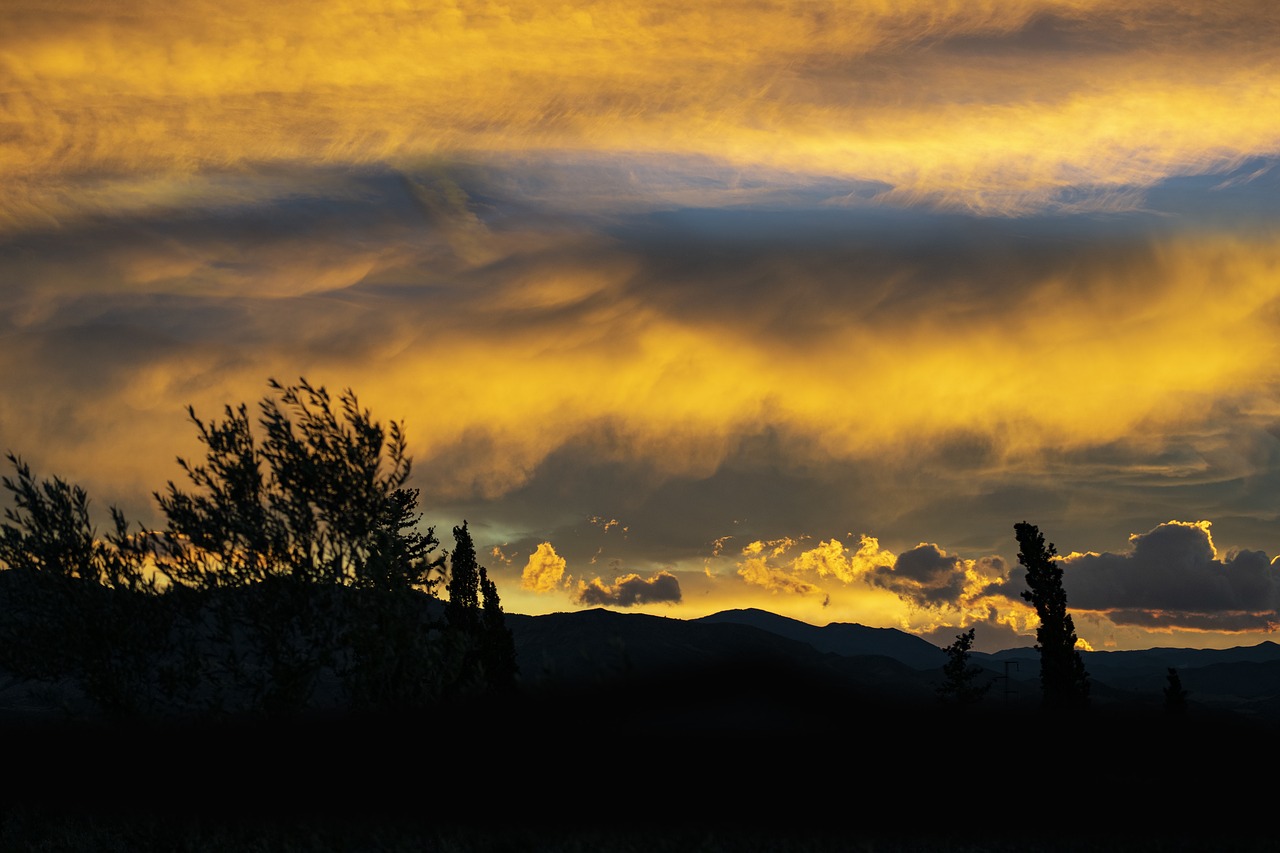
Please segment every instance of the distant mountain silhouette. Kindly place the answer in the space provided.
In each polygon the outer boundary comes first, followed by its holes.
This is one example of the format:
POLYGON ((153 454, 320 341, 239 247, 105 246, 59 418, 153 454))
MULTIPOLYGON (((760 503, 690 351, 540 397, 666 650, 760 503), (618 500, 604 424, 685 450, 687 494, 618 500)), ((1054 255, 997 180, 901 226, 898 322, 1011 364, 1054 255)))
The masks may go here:
MULTIPOLYGON (((721 719, 744 719, 780 711, 779 697, 785 697, 797 719, 810 719, 803 704, 933 706, 947 653, 928 641, 894 628, 875 628, 853 623, 832 623, 821 627, 760 609, 732 609, 689 620, 598 608, 542 615, 504 614, 516 647, 519 685, 529 690, 586 692, 617 688, 627 696, 639 690, 653 697, 665 691, 701 696, 704 708, 734 709, 721 719)), ((1160 648, 1083 653, 1094 705, 1141 713, 1162 712, 1169 668, 1177 669, 1191 716, 1225 715, 1280 724, 1280 645, 1269 641, 1252 646, 1227 649, 1160 648)), ((972 652, 971 661, 990 670, 991 688, 981 703, 986 707, 1008 709, 1035 707, 1040 697, 1038 652, 1031 646, 990 653, 972 652)), ((78 684, 66 679, 30 684, 0 671, 0 719, 29 719, 87 712, 78 684)), ((423 597, 423 620, 440 616, 440 602, 423 597)), ((316 698, 337 708, 339 698, 323 692, 316 698)), ((5 604, 11 584, 0 583, 0 604, 5 604)), ((0 581, 17 579, 6 571, 0 581)))
MULTIPOLYGON (((509 614, 507 619, 516 643, 522 682, 527 685, 593 687, 617 685, 628 679, 654 684, 663 679, 716 683, 721 690, 734 678, 799 677, 877 702, 917 705, 933 701, 947 653, 927 641, 897 629, 868 627, 854 623, 834 623, 821 627, 759 609, 732 609, 689 620, 599 609, 534 616, 509 614)), ((1173 648, 1083 653, 1095 706, 1152 714, 1162 710, 1168 669, 1177 668, 1193 714, 1229 716, 1280 723, 1280 645, 1270 642, 1224 650, 1173 648)), ((972 652, 972 662, 989 669, 993 687, 983 702, 991 707, 1033 708, 1040 698, 1038 653, 1032 646, 991 653, 972 652)))
POLYGON ((883 652, 849 655, 819 650, 808 642, 734 620, 687 620, 642 614, 620 613, 601 608, 538 616, 506 615, 515 641, 522 680, 525 685, 611 685, 626 679, 652 681, 656 679, 708 678, 709 674, 720 680, 725 672, 751 673, 758 680, 768 671, 825 680, 843 687, 890 697, 906 696, 918 699, 931 693, 934 675, 883 652))
POLYGON ((754 608, 721 611, 692 621, 717 624, 728 623, 751 625, 778 635, 806 643, 819 651, 848 656, 861 655, 885 655, 917 669, 941 667, 946 663, 946 653, 939 647, 923 639, 894 628, 873 628, 854 623, 831 623, 822 627, 754 608))
MULTIPOLYGON (((630 775, 643 767, 660 779, 668 814, 692 821, 721 816, 731 826, 816 827, 824 814, 838 825, 882 828, 978 826, 1012 834, 1045 832, 1044 815, 1016 794, 1042 753, 1079 770, 1083 794, 1068 823, 1050 829, 1055 839, 1127 827, 1136 842, 1150 834, 1170 833, 1179 840, 1246 827, 1236 816, 1244 800, 1260 802, 1262 794, 1237 796, 1202 770, 1220 760, 1227 766, 1251 765, 1257 749, 1270 755, 1280 721, 1280 671, 1272 645, 1218 652, 1174 649, 1097 653, 1086 658, 1092 685, 1090 713, 1067 721, 1042 715, 1037 652, 1031 647, 972 658, 989 669, 993 687, 977 706, 961 710, 941 704, 936 694, 946 656, 943 650, 905 632, 848 624, 817 627, 761 610, 730 610, 691 620, 595 609, 536 616, 508 615, 526 691, 517 705, 503 704, 494 712, 497 720, 518 719, 527 732, 576 731, 576 743, 629 769, 598 792, 598 801, 620 802, 626 792, 643 801, 649 789, 630 775), (1174 719, 1163 708, 1168 666, 1176 664, 1189 695, 1186 716, 1174 719), (1204 809, 1168 819, 1163 810, 1192 790, 1204 809), (945 765, 933 797, 920 794, 922 781, 945 765), (1141 790, 1161 806, 1155 814, 1137 806, 1132 793, 1141 790), (977 797, 1005 791, 984 811, 962 793, 969 789, 977 797), (715 791, 738 791, 716 809, 709 807, 715 791), (835 772, 838 784, 815 784, 835 772), (1232 814, 1225 825, 1214 815, 1232 814)), ((548 762, 559 760, 559 746, 546 746, 548 762)), ((612 813, 606 804, 592 813, 612 813)))
POLYGON ((973 656, 997 681, 978 707, 961 710, 937 702, 945 652, 904 632, 843 623, 820 628, 760 610, 734 610, 690 620, 598 609, 538 615, 505 614, 516 645, 520 690, 495 696, 458 697, 422 715, 308 715, 296 718, 125 724, 52 724, 55 708, 0 714, 7 739, 5 801, 43 806, 72 779, 109 813, 155 809, 167 816, 255 815, 265 820, 331 817, 335 809, 394 822, 413 814, 432 824, 587 827, 634 834, 638 827, 692 826, 701 840, 746 830, 764 839, 856 830, 894 840, 938 830, 948 837, 962 827, 994 833, 1002 849, 1037 850, 1026 839, 1113 838, 1118 826, 1132 832, 1135 850, 1153 833, 1180 841, 1202 833, 1212 844, 1163 850, 1270 848, 1232 846, 1231 832, 1273 831, 1267 785, 1225 784, 1276 761, 1280 652, 1274 644, 1215 652, 1174 649, 1089 654, 1095 713, 1066 721, 1039 714, 1038 664, 1034 648, 973 656), (1065 822, 1048 825, 1033 789, 1046 761, 1059 768, 1073 798, 1065 822), (1184 720, 1164 714, 1162 691, 1170 664, 1177 665, 1189 698, 1184 720), (162 783, 141 791, 118 780, 121 767, 162 783), (406 783, 406 767, 424 775, 406 783))

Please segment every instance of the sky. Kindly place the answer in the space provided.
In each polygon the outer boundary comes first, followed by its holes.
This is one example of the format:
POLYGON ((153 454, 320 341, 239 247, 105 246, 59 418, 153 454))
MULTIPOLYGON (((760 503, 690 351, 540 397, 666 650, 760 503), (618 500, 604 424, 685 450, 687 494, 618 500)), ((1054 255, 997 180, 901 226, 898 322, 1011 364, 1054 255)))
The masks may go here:
POLYGON ((447 551, 464 520, 510 614, 599 608, 683 618, 754 606, 808 622, 902 628, 944 646, 970 627, 979 651, 1035 644, 1013 525, 1030 521, 1055 545, 1082 648, 1234 647, 1275 639, 1280 590, 1280 47, 1280 6, 1269 0, 757 0, 556 2, 457 0, 168 0, 7 0, 0 18, 0 450, 86 488, 103 529, 113 504, 144 526, 163 523, 152 494, 182 476, 175 459, 201 453, 186 407, 207 418, 270 394, 270 378, 352 390, 377 420, 405 425, 423 517, 447 551))

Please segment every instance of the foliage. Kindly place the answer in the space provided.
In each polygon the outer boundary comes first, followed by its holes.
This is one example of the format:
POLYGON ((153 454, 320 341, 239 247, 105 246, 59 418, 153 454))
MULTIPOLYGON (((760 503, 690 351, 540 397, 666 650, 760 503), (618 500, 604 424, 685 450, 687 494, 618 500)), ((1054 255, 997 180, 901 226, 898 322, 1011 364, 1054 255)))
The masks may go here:
POLYGON ((487 570, 483 565, 480 569, 480 584, 483 616, 482 633, 484 644, 484 658, 493 686, 509 687, 518 673, 517 657, 513 634, 506 625, 496 584, 488 576, 487 570))
POLYGON ((463 525, 453 529, 455 548, 449 559, 449 564, 445 613, 448 623, 455 628, 474 630, 478 628, 481 620, 480 597, 480 569, 471 537, 465 519, 463 525))
POLYGON ((28 464, 11 452, 5 455, 15 470, 16 479, 5 475, 0 481, 13 496, 14 507, 4 509, 5 522, 0 527, 0 559, 11 569, 59 577, 94 581, 109 588, 152 591, 156 580, 144 570, 146 551, 128 531, 128 524, 118 507, 110 507, 114 530, 101 539, 90 519, 88 496, 84 489, 57 477, 37 482, 28 464))
POLYGON ((174 684, 182 678, 157 658, 157 651, 168 646, 172 662, 178 647, 168 641, 173 612, 152 603, 157 591, 157 577, 149 569, 149 553, 144 540, 132 535, 120 509, 110 508, 114 529, 101 538, 91 521, 86 490, 57 477, 38 481, 22 458, 10 453, 6 456, 15 473, 0 480, 14 500, 0 528, 0 559, 9 569, 0 580, 4 618, 0 625, 0 666, 22 678, 40 681, 63 675, 76 679, 87 696, 110 715, 127 715, 140 709, 149 684, 174 684))
POLYGON ((969 657, 976 634, 976 629, 971 627, 968 631, 958 634, 954 642, 944 648, 948 656, 948 660, 943 669, 944 680, 937 689, 938 697, 945 702, 965 706, 980 701, 994 684, 994 678, 980 685, 976 680, 986 672, 983 668, 969 663, 969 657))
POLYGON ((448 600, 445 611, 450 636, 465 661, 462 671, 480 679, 486 687, 506 687, 511 685, 517 672, 513 636, 506 626, 496 586, 488 577, 486 568, 478 564, 473 542, 466 521, 453 529, 455 548, 449 559, 448 600))
POLYGON ((86 491, 59 478, 39 481, 16 455, 8 456, 17 473, 2 480, 15 501, 0 528, 1 666, 24 680, 74 680, 100 709, 122 714, 173 707, 204 713, 290 713, 318 707, 378 710, 420 708, 464 684, 482 688, 514 678, 514 645, 503 623, 496 587, 475 561, 469 535, 458 542, 463 556, 453 579, 458 596, 451 625, 436 594, 446 567, 432 527, 422 528, 417 489, 407 487, 412 465, 402 424, 376 422, 349 389, 336 399, 304 379, 294 386, 268 382, 275 395, 262 398, 255 424, 246 405, 224 407, 222 420, 204 421, 186 409, 206 453, 202 461, 177 460, 190 485, 153 493, 166 524, 162 530, 130 529, 121 511, 111 507, 113 530, 101 538, 92 525, 86 491))
POLYGON ((1036 632, 1036 649, 1040 652, 1042 699, 1045 707, 1054 710, 1077 709, 1087 705, 1090 685, 1082 657, 1076 648, 1077 640, 1073 620, 1067 609, 1067 597, 1062 585, 1062 569, 1055 559, 1057 552, 1053 543, 1046 544, 1037 526, 1024 522, 1014 525, 1019 548, 1018 560, 1026 569, 1027 588, 1021 595, 1035 607, 1039 620, 1036 632))
POLYGON ((431 555, 437 544, 433 528, 418 532, 417 490, 404 487, 412 471, 402 424, 393 421, 387 429, 372 419, 351 390, 344 391, 336 407, 328 392, 301 379, 298 385, 284 386, 272 379, 269 384, 281 397, 261 400, 259 424, 266 433, 259 447, 245 405, 224 408, 225 420, 204 423, 189 406, 188 413, 208 454, 204 464, 177 459, 196 491, 189 494, 170 481, 166 492, 154 495, 168 522, 164 569, 176 582, 203 588, 251 583, 280 575, 307 582, 351 585, 378 589, 435 588, 443 559, 431 555))

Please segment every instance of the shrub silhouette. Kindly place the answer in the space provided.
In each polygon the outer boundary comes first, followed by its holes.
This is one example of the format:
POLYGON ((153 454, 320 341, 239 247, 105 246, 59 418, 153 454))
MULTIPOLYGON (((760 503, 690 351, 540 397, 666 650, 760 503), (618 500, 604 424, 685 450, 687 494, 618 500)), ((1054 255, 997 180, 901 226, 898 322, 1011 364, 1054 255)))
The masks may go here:
POLYGON ((949 658, 943 669, 944 681, 937 687, 937 694, 942 701, 963 707, 980 701, 994 683, 994 679, 981 684, 976 680, 986 672, 983 668, 969 663, 969 656, 976 634, 975 627, 957 635, 955 641, 944 648, 949 658))
POLYGON ((1163 690, 1165 711, 1169 716, 1179 717, 1184 715, 1186 711, 1188 691, 1183 688, 1179 675, 1176 668, 1170 667, 1167 672, 1167 683, 1163 690))
POLYGON ((258 436, 246 405, 224 407, 224 419, 206 422, 187 410, 207 454, 201 462, 177 459, 190 484, 153 493, 166 522, 163 530, 131 529, 120 510, 112 506, 113 531, 101 538, 91 523, 85 491, 59 478, 39 481, 18 456, 8 455, 16 475, 2 480, 15 501, 0 528, 0 592, 7 600, 0 635, 0 665, 26 680, 73 679, 100 710, 118 714, 178 710, 184 713, 293 713, 317 707, 385 710, 421 707, 463 687, 483 690, 493 681, 508 683, 514 672, 514 650, 503 624, 496 588, 482 568, 464 577, 475 595, 446 605, 435 595, 446 571, 433 527, 421 528, 417 490, 407 487, 412 465, 402 424, 376 422, 348 388, 336 400, 304 378, 292 386, 268 380, 273 393, 259 401, 258 436))

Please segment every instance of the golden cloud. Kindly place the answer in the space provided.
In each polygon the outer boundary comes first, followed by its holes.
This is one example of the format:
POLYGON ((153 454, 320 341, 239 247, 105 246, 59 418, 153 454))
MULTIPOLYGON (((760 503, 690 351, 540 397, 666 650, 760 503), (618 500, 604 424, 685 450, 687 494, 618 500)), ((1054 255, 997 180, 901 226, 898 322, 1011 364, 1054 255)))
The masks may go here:
POLYGON ((761 587, 771 592, 804 595, 821 595, 824 591, 817 585, 801 577, 789 569, 770 565, 765 556, 749 556, 737 564, 737 574, 748 584, 761 587))
POLYGON ((557 591, 563 582, 566 565, 565 559, 559 556, 550 542, 542 542, 530 556, 521 574, 521 588, 538 593, 547 593, 557 591))
POLYGON ((891 552, 881 549, 877 539, 864 534, 860 537, 858 550, 850 551, 837 538, 824 541, 793 556, 787 556, 800 540, 787 537, 770 541, 755 540, 743 547, 741 553, 744 559, 737 563, 737 574, 748 584, 760 586, 774 592, 798 593, 803 595, 824 594, 823 588, 811 578, 833 578, 845 584, 868 579, 868 573, 892 566, 895 558, 891 552), (770 560, 782 560, 780 565, 770 560))
POLYGON ((896 558, 894 554, 881 548, 877 538, 864 534, 860 536, 858 550, 850 551, 838 539, 831 539, 798 555, 792 563, 796 571, 816 574, 821 577, 833 577, 845 583, 864 578, 866 574, 880 568, 891 566, 896 558))

